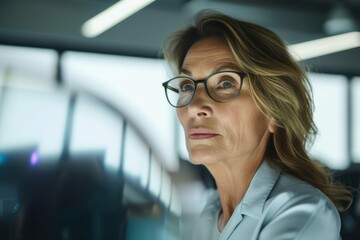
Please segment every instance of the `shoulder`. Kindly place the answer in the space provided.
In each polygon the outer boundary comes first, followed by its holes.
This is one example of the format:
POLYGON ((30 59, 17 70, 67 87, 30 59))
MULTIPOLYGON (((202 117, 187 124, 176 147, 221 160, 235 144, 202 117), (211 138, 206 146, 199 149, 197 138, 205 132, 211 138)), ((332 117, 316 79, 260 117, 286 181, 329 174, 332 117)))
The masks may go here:
POLYGON ((263 233, 270 239, 268 233, 276 234, 277 231, 281 232, 285 229, 293 235, 293 239, 338 239, 340 230, 341 223, 338 211, 329 198, 319 190, 307 183, 289 175, 281 174, 278 180, 268 198, 264 207, 262 221, 262 225, 270 227, 263 233))
POLYGON ((293 202, 294 203, 310 203, 319 204, 320 202, 325 204, 337 211, 336 208, 328 197, 318 189, 308 183, 301 180, 293 176, 287 174, 281 173, 268 198, 267 205, 273 201, 285 201, 289 203, 293 202))

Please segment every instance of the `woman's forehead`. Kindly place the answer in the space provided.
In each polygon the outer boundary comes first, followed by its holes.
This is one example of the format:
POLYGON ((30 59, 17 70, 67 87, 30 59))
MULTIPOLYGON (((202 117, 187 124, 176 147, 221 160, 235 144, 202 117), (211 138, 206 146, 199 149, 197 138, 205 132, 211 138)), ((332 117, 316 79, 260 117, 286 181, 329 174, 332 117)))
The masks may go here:
POLYGON ((219 38, 207 38, 195 43, 189 50, 186 55, 181 68, 179 72, 183 72, 187 74, 199 68, 205 68, 210 70, 225 69, 226 68, 230 70, 238 70, 239 68, 237 63, 229 47, 225 41, 219 38))

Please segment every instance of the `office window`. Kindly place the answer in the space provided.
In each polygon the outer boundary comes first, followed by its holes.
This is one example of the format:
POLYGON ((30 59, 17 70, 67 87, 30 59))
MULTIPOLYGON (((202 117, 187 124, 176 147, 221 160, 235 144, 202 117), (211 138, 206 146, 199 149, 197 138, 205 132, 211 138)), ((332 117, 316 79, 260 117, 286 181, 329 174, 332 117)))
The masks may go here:
POLYGON ((161 188, 160 196, 160 200, 165 206, 166 207, 170 207, 171 195, 172 188, 171 179, 167 172, 163 169, 162 171, 161 188))
POLYGON ((41 157, 48 156, 52 158, 58 158, 62 152, 69 99, 69 94, 61 91, 42 91, 17 88, 3 88, 0 109, 0 149, 20 149, 24 147, 34 146, 41 157))
POLYGON ((161 167, 158 162, 158 161, 154 155, 152 154, 151 153, 150 164, 150 172, 149 187, 149 191, 152 196, 156 198, 157 198, 160 196, 161 188, 161 171, 162 171, 161 167))
POLYGON ((122 131, 123 124, 123 120, 119 115, 112 111, 96 100, 86 96, 80 95, 76 100, 74 107, 74 112, 72 129, 72 133, 70 141, 70 153, 73 154, 81 153, 102 152, 104 153, 104 163, 107 168, 111 169, 118 170, 120 165, 120 151, 122 131))
POLYGON ((351 91, 352 89, 352 124, 351 128, 352 136, 352 147, 351 145, 352 153, 352 158, 356 163, 360 163, 360 77, 357 77, 352 80, 351 91))
POLYGON ((38 86, 51 85, 55 83, 57 63, 58 61, 58 55, 55 50, 46 49, 23 47, 0 45, 0 83, 10 83, 13 85, 19 85, 34 88, 38 86))
POLYGON ((102 54, 79 53, 73 52, 66 52, 63 56, 62 61, 64 82, 67 86, 88 91, 101 97, 122 111, 124 116, 139 129, 156 154, 158 154, 158 160, 161 161, 168 170, 177 170, 179 166, 178 157, 175 150, 174 125, 173 117, 174 110, 167 103, 161 83, 168 78, 163 60, 108 55, 102 54))
POLYGON ((311 84, 312 82, 315 106, 314 119, 319 131, 319 133, 310 151, 313 157, 323 162, 331 168, 336 169, 345 169, 349 163, 349 158, 347 150, 348 143, 347 132, 347 119, 348 115, 347 108, 347 80, 344 76, 323 74, 310 74, 311 84))
POLYGON ((149 172, 150 155, 150 151, 149 147, 139 135, 139 133, 135 131, 135 129, 128 124, 125 131, 124 147, 123 152, 124 150, 124 174, 141 185, 142 188, 146 188, 148 184, 149 172))

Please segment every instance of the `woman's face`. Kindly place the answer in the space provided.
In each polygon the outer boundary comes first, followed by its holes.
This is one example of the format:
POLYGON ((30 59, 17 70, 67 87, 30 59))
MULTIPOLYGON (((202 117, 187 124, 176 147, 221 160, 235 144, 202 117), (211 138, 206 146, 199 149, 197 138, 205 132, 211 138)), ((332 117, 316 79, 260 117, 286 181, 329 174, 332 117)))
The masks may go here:
MULTIPOLYGON (((242 159, 248 159, 256 155, 259 149, 267 145, 269 132, 273 132, 273 125, 269 119, 264 116, 258 108, 249 92, 247 78, 245 77, 239 97, 230 102, 224 103, 215 102, 207 94, 203 84, 198 85, 193 101, 189 105, 177 109, 177 115, 184 129, 186 138, 186 143, 191 161, 196 164, 211 164, 219 162, 224 162, 238 161, 242 159)), ((195 43, 189 50, 184 60, 180 75, 188 76, 196 80, 205 78, 214 72, 230 70, 241 71, 237 66, 236 62, 231 53, 230 49, 224 41, 218 38, 208 38, 195 43)))

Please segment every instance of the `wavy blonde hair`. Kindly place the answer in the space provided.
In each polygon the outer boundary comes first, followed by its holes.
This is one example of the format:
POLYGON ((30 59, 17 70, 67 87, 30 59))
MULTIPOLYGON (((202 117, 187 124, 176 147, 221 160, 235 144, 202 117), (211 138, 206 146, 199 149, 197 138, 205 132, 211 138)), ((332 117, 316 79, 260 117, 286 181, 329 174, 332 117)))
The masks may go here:
POLYGON ((212 37, 220 37, 225 40, 240 68, 246 73, 251 93, 260 110, 267 116, 274 119, 278 127, 270 140, 266 154, 271 164, 280 167, 283 171, 309 183, 320 190, 330 198, 339 211, 343 211, 350 207, 352 200, 352 193, 347 187, 335 182, 331 172, 327 170, 325 166, 311 159, 306 149, 312 143, 317 132, 313 119, 313 104, 310 84, 305 71, 293 58, 289 52, 285 43, 273 32, 259 25, 235 19, 217 12, 202 12, 196 19, 195 24, 180 30, 172 34, 165 43, 163 50, 165 60, 169 63, 173 71, 178 74, 187 52, 194 43, 202 39, 212 37))

